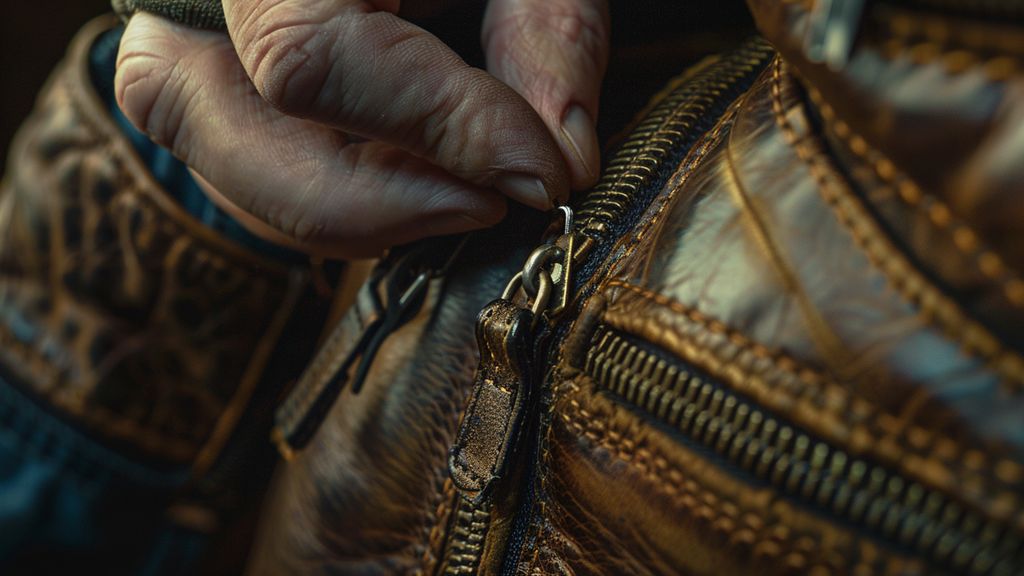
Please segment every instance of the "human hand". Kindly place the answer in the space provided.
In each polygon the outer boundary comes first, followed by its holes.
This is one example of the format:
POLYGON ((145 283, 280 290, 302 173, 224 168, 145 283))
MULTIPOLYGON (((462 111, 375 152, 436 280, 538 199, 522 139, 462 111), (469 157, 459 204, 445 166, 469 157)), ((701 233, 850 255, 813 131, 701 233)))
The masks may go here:
POLYGON ((489 73, 469 67, 437 38, 398 17, 399 0, 222 0, 230 35, 191 29, 143 12, 132 18, 122 39, 115 85, 118 102, 130 121, 190 165, 214 200, 259 235, 320 255, 339 257, 373 256, 388 247, 424 237, 465 231, 494 224, 505 214, 505 195, 539 210, 596 181, 599 155, 594 124, 600 83, 607 57, 608 28, 606 0, 490 0, 482 29, 489 73))

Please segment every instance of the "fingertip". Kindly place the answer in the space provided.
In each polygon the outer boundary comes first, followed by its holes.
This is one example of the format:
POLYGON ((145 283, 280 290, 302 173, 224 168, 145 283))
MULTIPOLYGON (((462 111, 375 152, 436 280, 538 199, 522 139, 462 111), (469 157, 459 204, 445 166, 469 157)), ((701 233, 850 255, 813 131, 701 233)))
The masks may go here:
POLYGON ((573 190, 579 190, 587 188, 595 184, 600 172, 600 150, 594 121, 589 113, 581 106, 577 104, 569 106, 562 118, 559 128, 558 141, 570 171, 573 190))

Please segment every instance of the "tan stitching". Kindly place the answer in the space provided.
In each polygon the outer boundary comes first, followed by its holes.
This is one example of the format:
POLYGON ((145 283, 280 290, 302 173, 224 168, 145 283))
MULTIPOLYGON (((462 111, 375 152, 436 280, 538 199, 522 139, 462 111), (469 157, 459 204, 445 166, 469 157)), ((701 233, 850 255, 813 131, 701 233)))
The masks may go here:
POLYGON ((951 75, 956 75, 979 69, 993 82, 1005 82, 1022 71, 1022 65, 1017 58, 1003 55, 987 57, 970 50, 962 48, 950 48, 934 42, 910 42, 906 39, 894 38, 884 42, 880 47, 879 54, 890 61, 905 57, 917 65, 925 65, 937 62, 943 65, 946 72, 951 75))
MULTIPOLYGON (((799 550, 794 544, 792 531, 780 523, 769 524, 761 515, 752 510, 745 510, 737 503, 700 485, 698 481, 670 463, 667 457, 648 447, 639 447, 629 439, 624 431, 612 429, 608 424, 613 419, 598 417, 582 407, 575 398, 569 402, 573 409, 562 416, 562 420, 575 432, 608 451, 614 456, 639 472, 663 494, 673 499, 678 506, 689 511, 695 517, 705 521, 728 538, 732 546, 748 546, 754 555, 766 559, 777 559, 784 549, 795 550, 783 558, 788 562, 797 561, 796 555, 802 555, 804 563, 809 555, 822 553, 821 542, 801 538, 799 550)), ((834 574, 835 567, 819 563, 816 568, 824 574, 834 574)), ((871 570, 860 559, 853 570, 871 570)))
POLYGON ((781 64, 777 62, 772 75, 772 107, 776 121, 787 141, 817 181, 819 193, 873 265, 879 269, 897 291, 910 303, 922 311, 927 319, 936 323, 950 339, 958 343, 965 354, 975 355, 983 359, 985 364, 1000 375, 1012 394, 1024 390, 1024 360, 1006 349, 983 327, 962 312, 957 305, 923 278, 903 256, 876 227, 870 216, 852 195, 834 188, 831 170, 819 147, 810 140, 810 135, 799 136, 786 117, 782 101, 781 64))
POLYGON ((938 56, 942 54, 953 55, 954 60, 967 58, 973 61, 984 61, 1007 60, 1017 64, 1016 57, 1021 55, 1021 35, 1015 30, 1004 28, 994 28, 989 25, 969 24, 960 21, 952 22, 946 18, 925 16, 918 13, 898 13, 889 9, 884 18, 879 18, 879 24, 885 27, 884 37, 907 46, 929 46, 926 50, 938 56))
POLYGON ((1024 281, 1011 269, 1007 267, 999 255, 982 244, 978 234, 966 224, 955 217, 949 207, 938 198, 925 192, 912 180, 879 151, 871 146, 862 138, 853 133, 848 124, 837 118, 834 109, 826 102, 818 91, 812 88, 809 93, 811 99, 817 107, 828 128, 851 152, 869 164, 876 175, 897 193, 893 195, 908 206, 925 212, 929 220, 938 230, 950 234, 954 245, 960 253, 967 257, 983 275, 998 283, 1010 304, 1018 308, 1024 308, 1024 281))
POLYGON ((452 502, 456 495, 455 488, 450 478, 446 478, 443 485, 440 501, 434 511, 434 522, 428 534, 427 544, 421 557, 422 567, 414 572, 420 574, 433 573, 438 560, 435 550, 439 552, 443 544, 445 521, 450 512, 452 502))
MULTIPOLYGON (((881 412, 872 404, 861 398, 854 400, 848 390, 826 376, 799 363, 783 353, 771 351, 721 323, 661 294, 615 279, 608 286, 622 288, 688 319, 709 332, 724 336, 741 352, 727 361, 719 359, 712 350, 703 350, 720 361, 720 366, 703 366, 714 374, 727 369, 730 374, 737 373, 748 381, 755 381, 758 377, 748 369, 750 362, 741 362, 742 352, 748 352, 759 359, 770 359, 777 369, 793 378, 801 386, 795 389, 780 386, 772 387, 772 393, 777 395, 788 394, 791 400, 810 398, 820 413, 827 414, 841 421, 848 420, 848 412, 856 412, 863 420, 864 429, 856 431, 858 435, 867 435, 865 445, 876 446, 892 434, 879 435, 872 430, 891 430, 895 427, 884 423, 888 420, 895 420, 892 416, 881 412), (823 398, 836 399, 840 402, 818 401, 823 398), (850 410, 843 407, 856 407, 850 410)), ((950 469, 943 461, 964 462, 969 458, 975 461, 968 467, 976 471, 999 471, 994 479, 985 474, 981 475, 982 480, 994 485, 985 494, 1011 499, 1016 507, 1017 497, 1011 479, 1021 477, 1021 465, 1009 459, 995 459, 989 464, 990 454, 963 446, 952 439, 939 436, 937 432, 913 424, 903 430, 909 445, 915 449, 915 455, 930 469, 938 470, 943 477, 956 478, 954 485, 965 481, 965 473, 950 469), (930 454, 923 452, 927 449, 933 450, 930 454)), ((605 318, 609 324, 618 325, 610 309, 605 318)), ((636 313, 623 312, 628 317, 636 313)))

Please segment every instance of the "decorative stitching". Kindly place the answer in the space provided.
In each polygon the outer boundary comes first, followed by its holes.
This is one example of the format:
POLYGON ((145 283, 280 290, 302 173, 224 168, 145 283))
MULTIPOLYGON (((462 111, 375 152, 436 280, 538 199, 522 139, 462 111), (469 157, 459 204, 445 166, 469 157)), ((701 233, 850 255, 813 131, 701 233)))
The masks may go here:
MULTIPOLYGON (((792 401, 808 398, 824 410, 836 404, 815 401, 823 397, 839 398, 841 407, 858 403, 857 412, 865 417, 865 432, 872 437, 866 442, 873 447, 882 439, 871 430, 887 428, 880 425, 881 419, 888 415, 879 411, 874 405, 861 398, 854 399, 847 389, 820 373, 802 365, 794 359, 780 352, 772 352, 764 346, 754 342, 720 322, 663 295, 620 280, 609 282, 609 287, 622 288, 688 319, 710 332, 727 337, 732 345, 761 359, 768 359, 781 371, 785 372, 803 387, 792 391, 784 387, 772 387, 772 394, 789 394, 792 401)), ((973 459, 977 470, 998 470, 1005 475, 1021 475, 1021 465, 1009 459, 991 459, 991 455, 982 451, 967 448, 950 438, 940 437, 935 431, 912 425, 903 431, 911 446, 919 450, 932 449, 932 454, 915 451, 918 456, 926 461, 929 467, 936 466, 946 475, 956 478, 957 485, 964 480, 965 475, 958 470, 951 469, 933 453, 937 446, 944 446, 945 460, 958 462, 973 459)), ((752 379, 757 376, 747 370, 749 364, 738 361, 738 355, 727 360, 719 358, 711 349, 703 349, 707 354, 715 355, 721 366, 727 366, 729 372, 744 371, 743 376, 752 379)), ((1015 508, 1018 498, 1014 488, 1000 479, 982 475, 982 481, 999 486, 998 496, 1010 498, 1015 508)), ((844 414, 833 409, 828 414, 842 421, 844 414)), ((609 311, 605 318, 610 324, 618 325, 609 311)), ((725 370, 709 366, 703 366, 715 373, 725 370)), ((990 494, 997 491, 994 486, 985 493, 990 494)), ((636 312, 623 312, 624 315, 635 316, 636 312)), ((978 503, 984 508, 986 503, 978 503)))
POLYGON ((828 128, 845 146, 849 151, 869 164, 877 176, 897 192, 896 197, 909 207, 926 212, 928 219, 940 231, 950 234, 958 251, 969 259, 983 275, 999 284, 1010 304, 1015 307, 1024 309, 1024 283, 1014 270, 1008 268, 998 254, 983 244, 978 234, 968 225, 957 218, 949 207, 938 198, 923 191, 913 180, 900 170, 878 150, 872 147, 861 137, 853 133, 848 124, 836 116, 834 108, 825 101, 819 91, 812 88, 808 91, 812 101, 817 107, 828 128))
POLYGON ((428 533, 427 545, 421 557, 422 566, 416 570, 415 574, 421 574, 433 573, 438 560, 435 550, 440 552, 444 539, 443 529, 446 524, 445 521, 450 513, 452 502, 457 494, 453 483, 449 477, 444 480, 440 501, 434 509, 434 522, 428 533))
MULTIPOLYGON (((886 32, 881 46, 882 54, 891 59, 906 54, 915 64, 924 65, 940 61, 949 74, 960 74, 979 67, 993 82, 1004 82, 1023 71, 1020 56, 1024 53, 1024 41, 1012 41, 1008 38, 1016 32, 1004 29, 985 30, 990 34, 978 33, 984 28, 978 24, 970 28, 962 22, 950 23, 948 19, 899 12, 889 8, 886 16, 876 18, 886 32)), ((1014 40, 1023 40, 1019 36, 1014 40)))
POLYGON ((983 56, 971 50, 960 48, 951 48, 932 42, 910 42, 906 39, 895 38, 885 41, 879 48, 879 54, 890 61, 905 57, 918 65, 925 65, 940 61, 948 74, 956 75, 979 69, 993 82, 1002 83, 1021 73, 1022 66, 1017 58, 1003 55, 990 57, 983 56))
MULTIPOLYGON (((571 410, 562 415, 562 420, 575 432, 608 451, 614 456, 639 472, 659 491, 673 500, 676 505, 689 510, 694 517, 702 519, 728 537, 732 546, 748 546, 754 555, 766 559, 777 559, 785 549, 795 550, 783 558, 796 563, 801 555, 805 563, 811 554, 823 555, 822 542, 799 537, 799 548, 790 529, 781 523, 769 524, 764 517, 752 510, 743 510, 738 503, 708 489, 692 477, 688 478, 678 467, 672 465, 667 457, 650 448, 636 445, 625 431, 613 429, 608 423, 614 421, 610 418, 596 415, 581 406, 577 399, 569 399, 571 410)), ((813 567, 832 575, 838 567, 819 562, 813 567)), ((861 570, 872 571, 872 566, 859 560, 851 569, 852 574, 861 570)))
POLYGON ((868 258, 870 262, 880 270, 890 283, 908 302, 922 311, 927 320, 935 322, 950 339, 958 343, 965 354, 979 356, 984 364, 1001 375, 1012 394, 1024 391, 1024 360, 1002 347, 998 340, 979 324, 963 313, 958 306, 924 279, 875 226, 869 215, 853 196, 834 189, 829 167, 819 147, 810 140, 810 134, 799 135, 786 117, 782 102, 781 63, 777 61, 772 72, 772 107, 776 121, 787 142, 806 165, 818 184, 819 191, 824 201, 831 207, 837 218, 868 258))

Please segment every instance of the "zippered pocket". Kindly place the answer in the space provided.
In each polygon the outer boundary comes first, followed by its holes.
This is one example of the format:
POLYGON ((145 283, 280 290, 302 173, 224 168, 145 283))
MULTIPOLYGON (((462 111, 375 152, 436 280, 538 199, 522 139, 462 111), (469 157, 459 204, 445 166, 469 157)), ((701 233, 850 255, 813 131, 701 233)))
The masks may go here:
POLYGON ((871 538, 884 547, 924 558, 936 570, 964 574, 1018 574, 1024 572, 1024 538, 1010 527, 969 509, 949 496, 914 479, 819 438, 766 409, 667 352, 610 326, 599 325, 591 339, 582 372, 593 384, 593 390, 639 414, 641 419, 670 432, 680 443, 707 455, 708 460, 757 489, 766 488, 819 516, 871 538))

